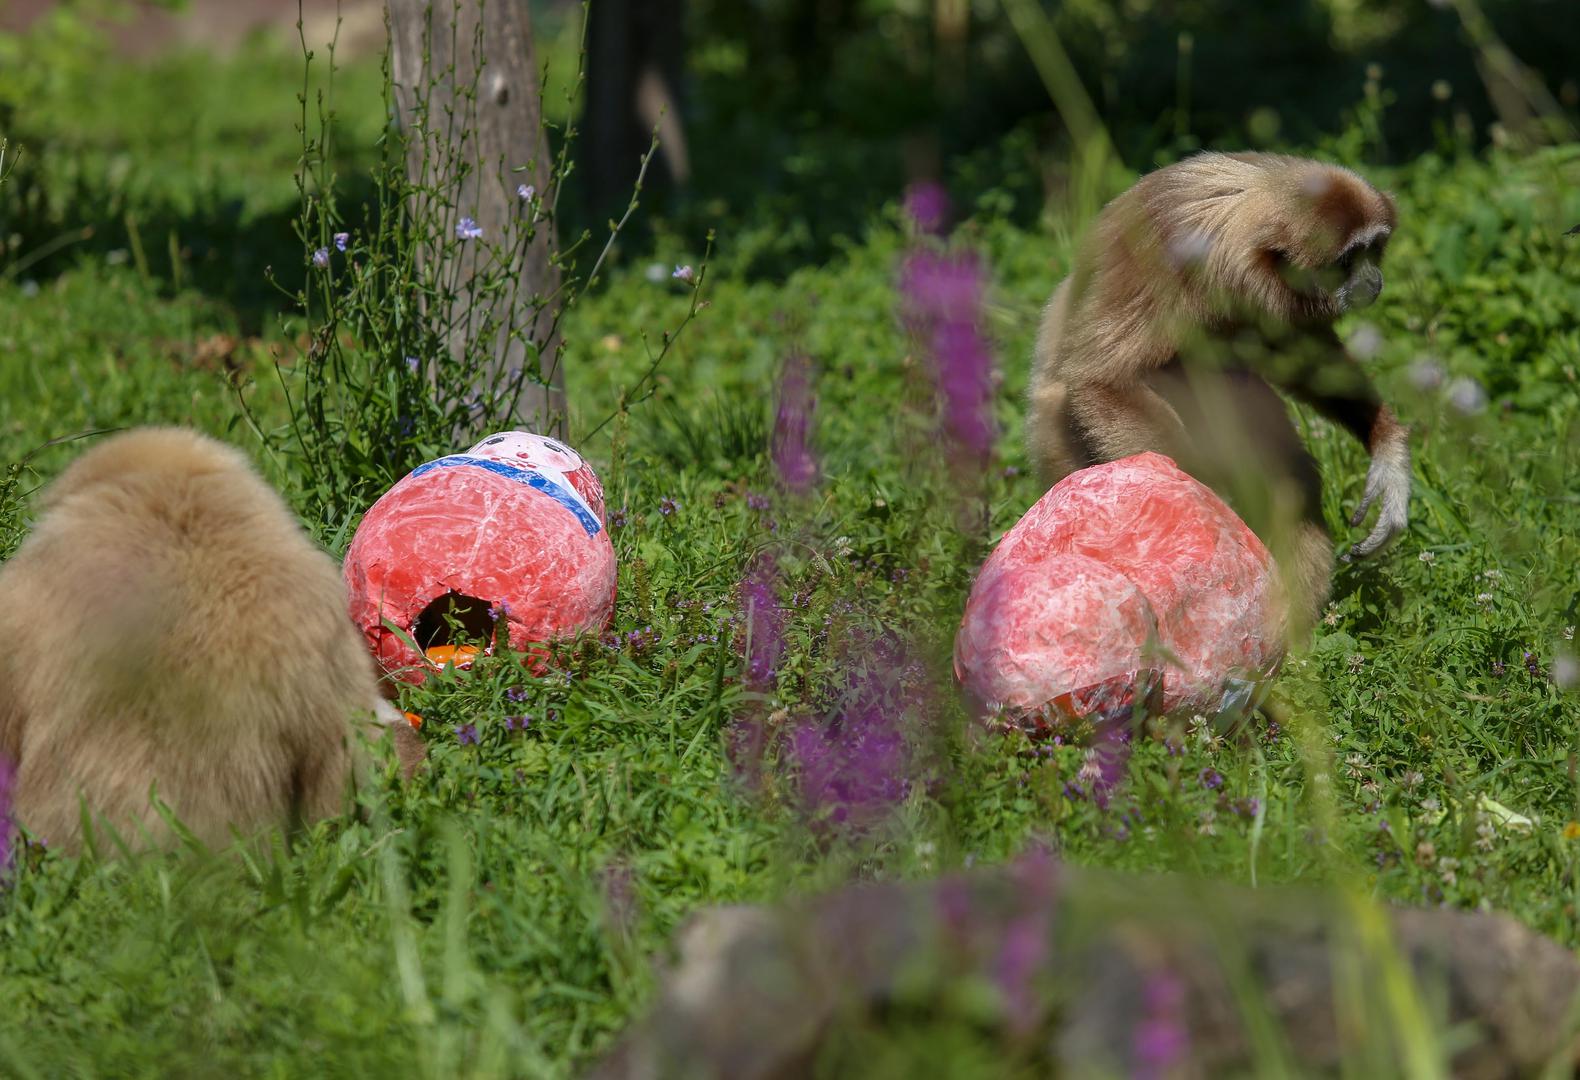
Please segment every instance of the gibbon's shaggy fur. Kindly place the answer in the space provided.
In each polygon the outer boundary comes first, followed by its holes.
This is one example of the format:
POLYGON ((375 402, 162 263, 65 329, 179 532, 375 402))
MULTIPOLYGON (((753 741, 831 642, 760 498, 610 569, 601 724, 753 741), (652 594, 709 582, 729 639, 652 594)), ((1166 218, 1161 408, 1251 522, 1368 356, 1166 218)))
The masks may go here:
POLYGON ((238 451, 189 430, 152 428, 114 436, 80 457, 45 491, 39 524, 0 571, 0 752, 17 766, 13 811, 16 821, 54 847, 74 852, 82 845, 81 806, 136 848, 169 846, 175 838, 149 797, 152 791, 202 842, 214 847, 271 825, 289 826, 339 814, 360 759, 359 722, 370 735, 391 724, 398 740, 412 733, 381 696, 372 658, 351 623, 337 564, 311 542, 280 498, 238 451))
POLYGON ((1351 432, 1372 455, 1363 500, 1351 524, 1358 525, 1374 502, 1380 506, 1376 527, 1349 555, 1364 557, 1379 551, 1406 526, 1411 474, 1407 434, 1338 339, 1331 323, 1343 313, 1368 305, 1382 290, 1380 259, 1398 220, 1393 200, 1348 170, 1304 159, 1260 153, 1202 153, 1149 174, 1106 206, 1044 312, 1028 391, 1027 449, 1043 480, 1051 484, 1076 469, 1146 451, 1159 451, 1225 496, 1273 549, 1289 598, 1292 629, 1303 638, 1327 599, 1335 555, 1321 509, 1321 478, 1273 386, 1302 399, 1351 432))

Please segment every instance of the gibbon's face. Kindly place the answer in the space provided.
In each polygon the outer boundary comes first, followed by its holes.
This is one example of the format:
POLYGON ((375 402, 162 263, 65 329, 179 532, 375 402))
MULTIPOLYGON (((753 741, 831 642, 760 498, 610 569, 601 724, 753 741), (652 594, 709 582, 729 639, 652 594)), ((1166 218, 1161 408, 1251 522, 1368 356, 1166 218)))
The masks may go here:
POLYGON ((1279 260, 1279 275, 1292 290, 1306 296, 1325 297, 1336 316, 1366 308, 1378 298, 1384 284, 1380 263, 1388 235, 1386 228, 1355 236, 1333 262, 1314 268, 1303 267, 1284 259, 1279 260))

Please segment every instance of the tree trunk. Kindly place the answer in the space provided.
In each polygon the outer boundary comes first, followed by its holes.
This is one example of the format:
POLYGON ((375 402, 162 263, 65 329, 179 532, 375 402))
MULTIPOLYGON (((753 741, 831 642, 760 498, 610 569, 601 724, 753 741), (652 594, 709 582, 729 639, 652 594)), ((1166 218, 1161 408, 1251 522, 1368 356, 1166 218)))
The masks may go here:
POLYGON ((592 217, 618 217, 629 199, 643 153, 648 149, 655 128, 659 129, 661 170, 647 174, 650 188, 655 181, 683 184, 689 176, 689 162, 680 115, 681 84, 685 49, 685 0, 595 0, 590 9, 588 33, 588 74, 582 159, 588 208, 592 217))
MULTIPOLYGON (((517 195, 518 186, 529 183, 547 200, 552 170, 542 126, 539 68, 533 53, 527 0, 388 0, 393 75, 400 118, 407 133, 407 175, 453 198, 453 218, 471 217, 480 229, 482 242, 500 242, 531 208, 517 195)), ((492 365, 481 367, 473 393, 505 393, 510 386, 522 387, 514 406, 514 422, 537 432, 564 437, 566 406, 558 337, 549 333, 553 315, 542 303, 559 289, 559 270, 552 263, 552 221, 541 220, 533 242, 500 251, 509 262, 507 275, 520 285, 479 302, 467 285, 483 260, 468 256, 455 267, 438 267, 437 280, 454 281, 456 299, 448 319, 452 356, 462 355, 472 337, 490 323, 497 334, 492 365), (539 360, 529 356, 528 339, 537 344, 539 360), (543 386, 525 369, 534 362, 543 386)))

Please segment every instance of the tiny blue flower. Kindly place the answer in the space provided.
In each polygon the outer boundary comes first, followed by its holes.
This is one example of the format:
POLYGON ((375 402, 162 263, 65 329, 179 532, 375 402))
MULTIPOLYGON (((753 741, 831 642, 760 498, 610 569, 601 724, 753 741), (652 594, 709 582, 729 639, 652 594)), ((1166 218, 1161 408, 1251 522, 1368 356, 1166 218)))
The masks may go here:
POLYGON ((414 373, 418 371, 421 365, 419 358, 414 356, 406 356, 405 363, 409 371, 414 373))
POLYGON ((690 265, 677 265, 672 273, 672 277, 686 283, 692 283, 695 279, 695 272, 690 265))
POLYGON ((327 248, 320 248, 315 250, 312 256, 312 262, 314 266, 321 269, 326 268, 329 264, 329 253, 327 248))
POLYGON ((478 239, 483 235, 483 231, 473 218, 468 216, 463 218, 457 223, 456 230, 457 237, 463 240, 478 239))
POLYGON ((523 184, 518 187, 516 192, 521 201, 526 202, 530 202, 536 197, 535 186, 527 184, 523 184))
POLYGON ((454 730, 459 744, 464 745, 478 745, 479 737, 475 724, 463 724, 455 726, 454 730))
POLYGON ((333 239, 336 249, 341 252, 346 252, 349 239, 349 233, 343 232, 335 233, 333 239))

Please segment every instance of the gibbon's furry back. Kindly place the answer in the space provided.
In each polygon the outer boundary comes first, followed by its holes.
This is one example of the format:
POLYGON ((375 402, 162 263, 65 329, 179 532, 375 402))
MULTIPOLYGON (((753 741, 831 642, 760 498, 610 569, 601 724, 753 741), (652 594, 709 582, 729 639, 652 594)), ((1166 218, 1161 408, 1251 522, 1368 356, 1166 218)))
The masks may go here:
POLYGON ((0 753, 16 764, 15 820, 54 847, 75 851, 81 843, 80 799, 135 847, 169 845, 171 831, 150 801, 150 788, 206 844, 224 846, 232 834, 338 814, 358 757, 358 718, 374 733, 394 712, 382 702, 372 661, 349 620, 337 565, 311 542, 281 499, 234 449, 185 429, 144 429, 107 439, 71 465, 44 493, 40 522, 0 573, 0 753))

